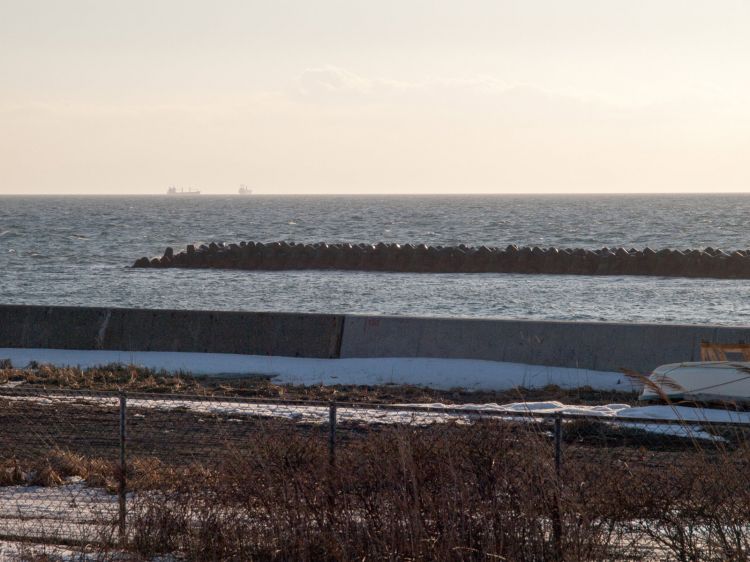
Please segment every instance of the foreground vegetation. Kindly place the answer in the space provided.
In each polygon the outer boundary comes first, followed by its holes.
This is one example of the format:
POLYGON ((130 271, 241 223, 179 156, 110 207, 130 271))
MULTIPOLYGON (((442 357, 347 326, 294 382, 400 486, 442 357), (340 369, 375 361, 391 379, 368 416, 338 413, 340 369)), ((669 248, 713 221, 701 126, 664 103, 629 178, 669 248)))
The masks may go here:
MULTIPOLYGON (((637 445, 637 435, 613 441, 611 429, 568 426, 558 473, 549 426, 484 420, 471 425, 349 427, 341 432, 335 457, 331 457, 325 430, 282 420, 257 420, 243 439, 216 430, 216 441, 208 451, 200 436, 185 428, 196 447, 194 455, 177 450, 179 439, 143 451, 128 461, 129 521, 127 538, 118 544, 115 522, 104 528, 101 541, 112 545, 100 551, 101 558, 152 560, 164 555, 182 560, 512 560, 517 561, 578 560, 746 560, 750 553, 750 488, 746 485, 750 451, 747 447, 700 446, 687 440, 637 445)), ((34 485, 59 486, 74 476, 115 493, 119 475, 116 462, 60 449, 38 459, 17 459, 0 467, 9 478, 2 485, 21 484, 24 473, 35 475, 34 485)))
MULTIPOLYGON (((4 364, 0 380, 34 388, 68 388, 202 394, 207 398, 203 410, 133 401, 127 411, 127 530, 120 538, 116 513, 103 511, 95 556, 104 560, 431 560, 596 561, 613 560, 738 561, 750 558, 750 440, 743 430, 714 428, 719 441, 701 441, 593 420, 564 422, 558 457, 552 421, 464 420, 431 424, 406 419, 400 424, 340 420, 332 449, 328 425, 298 421, 290 405, 285 418, 244 416, 209 397, 230 395, 355 401, 498 402, 533 397, 583 402, 598 400, 584 391, 566 394, 554 388, 516 394, 444 392, 408 387, 362 388, 305 388, 277 386, 266 380, 217 380, 123 368, 80 370, 36 366, 20 370, 4 364)), ((117 402, 54 398, 46 401, 9 395, 0 399, 0 491, 13 486, 65 489, 72 482, 79 482, 65 509, 86 498, 87 490, 117 496, 120 480, 117 402)), ((599 395, 598 401, 623 398, 599 395)))

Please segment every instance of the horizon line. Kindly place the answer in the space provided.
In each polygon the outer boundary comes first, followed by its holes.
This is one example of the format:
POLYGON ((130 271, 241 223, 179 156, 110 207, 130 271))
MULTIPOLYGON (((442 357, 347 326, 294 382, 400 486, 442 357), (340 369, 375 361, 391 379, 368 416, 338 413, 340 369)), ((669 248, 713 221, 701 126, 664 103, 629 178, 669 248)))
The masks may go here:
MULTIPOLYGON (((572 195, 610 195, 614 196, 643 195, 735 195, 750 194, 750 187, 746 190, 728 191, 567 191, 563 192, 553 191, 541 191, 525 192, 519 191, 497 192, 406 192, 402 191, 384 192, 285 192, 281 193, 265 192, 256 192, 246 195, 240 195, 236 191, 208 192, 202 192, 198 195, 182 197, 193 199, 203 197, 209 198, 216 196, 234 196, 249 199, 254 197, 273 196, 277 197, 320 196, 340 196, 344 197, 359 196, 501 196, 572 195)), ((0 197, 49 197, 53 196, 126 197, 136 196, 145 197, 175 197, 166 193, 125 192, 117 193, 58 192, 47 192, 31 193, 11 192, 9 193, 0 193, 0 197)))

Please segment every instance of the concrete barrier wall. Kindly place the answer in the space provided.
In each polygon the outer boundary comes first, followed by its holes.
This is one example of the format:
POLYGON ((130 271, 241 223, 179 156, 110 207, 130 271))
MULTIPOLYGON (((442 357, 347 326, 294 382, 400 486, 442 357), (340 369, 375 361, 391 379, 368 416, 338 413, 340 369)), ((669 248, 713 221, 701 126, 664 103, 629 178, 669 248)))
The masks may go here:
POLYGON ((699 359, 700 341, 723 343, 750 343, 750 327, 732 328, 701 326, 463 319, 267 313, 124 309, 0 305, 0 347, 25 348, 90 349, 134 351, 173 351, 229 353, 319 358, 418 357, 477 359, 610 371, 627 368, 646 373, 661 364, 699 359))
POLYGON ((94 349, 134 351, 166 351, 205 352, 321 358, 338 358, 343 324, 343 316, 270 313, 124 309, 26 306, 0 305, 0 347, 29 348, 94 349))
POLYGON ((428 318, 347 316, 341 350, 341 357, 436 357, 490 360, 611 371, 626 368, 645 373, 662 364, 700 359, 700 342, 735 343, 750 343, 750 328, 727 328, 708 326, 525 321, 428 318))

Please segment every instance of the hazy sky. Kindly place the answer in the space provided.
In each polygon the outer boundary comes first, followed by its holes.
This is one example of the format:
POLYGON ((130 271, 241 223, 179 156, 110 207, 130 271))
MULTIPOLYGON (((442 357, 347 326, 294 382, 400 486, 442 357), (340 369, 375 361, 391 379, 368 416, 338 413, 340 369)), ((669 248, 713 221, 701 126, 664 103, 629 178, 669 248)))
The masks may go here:
POLYGON ((323 193, 750 191, 750 2, 737 0, 423 0, 237 0, 90 0, 0 0, 0 193, 163 193, 170 184, 203 189, 207 193, 234 192, 244 182, 260 193, 323 193))

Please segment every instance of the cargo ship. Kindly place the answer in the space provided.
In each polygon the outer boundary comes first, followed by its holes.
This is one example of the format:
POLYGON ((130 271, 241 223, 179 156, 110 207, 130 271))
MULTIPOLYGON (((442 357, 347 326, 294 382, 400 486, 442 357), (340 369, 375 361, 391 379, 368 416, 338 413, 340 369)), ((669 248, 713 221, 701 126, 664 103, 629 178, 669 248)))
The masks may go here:
POLYGON ((199 195, 202 193, 198 190, 196 190, 180 188, 179 190, 175 187, 170 187, 167 191, 167 195, 199 195))

